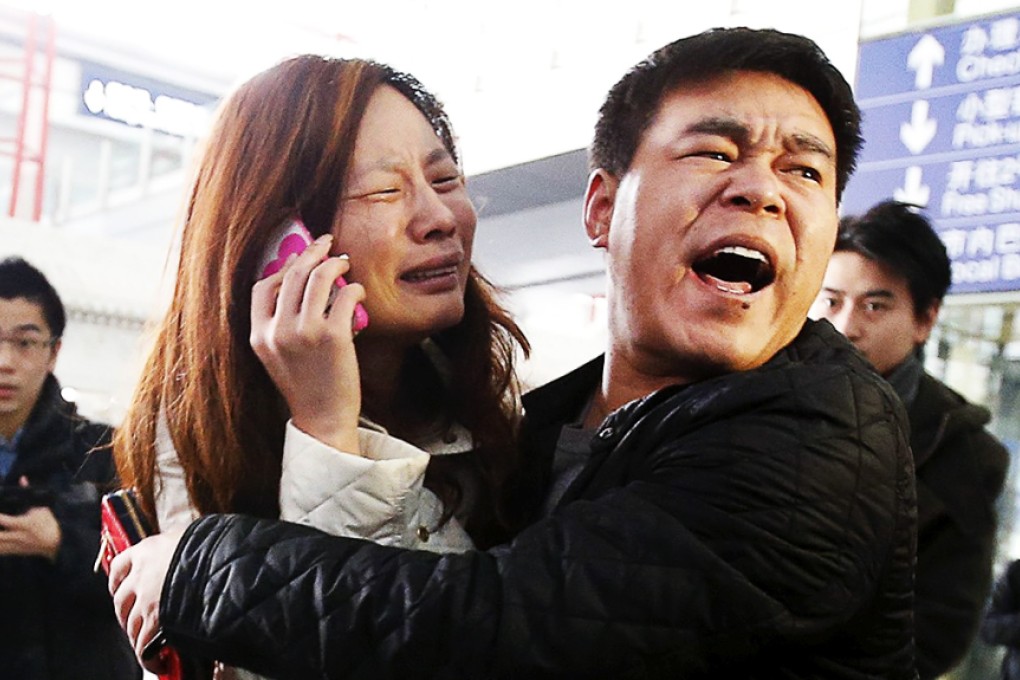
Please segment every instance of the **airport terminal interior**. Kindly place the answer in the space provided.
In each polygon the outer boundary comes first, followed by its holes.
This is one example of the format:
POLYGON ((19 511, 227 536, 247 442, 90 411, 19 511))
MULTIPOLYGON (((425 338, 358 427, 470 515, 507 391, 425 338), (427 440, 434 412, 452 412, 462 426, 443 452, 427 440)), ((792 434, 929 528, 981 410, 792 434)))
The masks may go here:
MULTIPOLYGON (((890 196, 926 206, 953 259, 954 284, 925 353, 927 370, 994 414, 989 428, 1010 447, 1014 462, 1000 505, 999 567, 1020 553, 1020 249, 1020 3, 991 0, 850 0, 833 4, 797 0, 730 0, 708 3, 632 0, 625 11, 599 13, 577 0, 525 0, 509 5, 457 0, 394 0, 380 16, 373 4, 295 0, 286 3, 174 2, 155 13, 145 2, 0 2, 0 255, 21 254, 50 276, 68 307, 70 320, 56 372, 68 396, 89 416, 115 424, 122 418, 140 370, 149 331, 168 301, 179 219, 192 163, 221 98, 242 80, 288 56, 304 52, 375 58, 414 73, 445 102, 457 133, 470 193, 480 215, 473 261, 501 290, 535 348, 522 373, 526 385, 536 386, 598 355, 605 339, 604 264, 584 233, 580 209, 587 176, 586 148, 601 97, 630 65, 662 44, 713 26, 769 26, 813 37, 852 83, 865 116, 867 146, 842 204, 847 214, 890 196)), ((977 645, 954 678, 984 677, 996 652, 977 645)))

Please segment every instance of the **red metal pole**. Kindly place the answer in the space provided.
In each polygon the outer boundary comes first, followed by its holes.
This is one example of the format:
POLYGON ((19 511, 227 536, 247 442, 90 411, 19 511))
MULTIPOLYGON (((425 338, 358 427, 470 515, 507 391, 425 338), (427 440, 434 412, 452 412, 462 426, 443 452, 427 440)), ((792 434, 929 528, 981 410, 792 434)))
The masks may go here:
POLYGON ((25 48, 25 67, 22 85, 23 89, 22 106, 19 115, 17 131, 15 140, 14 163, 12 179, 12 189, 9 206, 9 217, 15 217, 20 187, 20 177, 24 155, 27 113, 30 99, 35 42, 36 17, 35 13, 29 13, 29 29, 26 37, 25 48))
POLYGON ((51 86, 52 70, 55 57, 55 21, 51 16, 44 19, 46 35, 45 72, 41 85, 42 89, 42 110, 40 120, 41 127, 38 154, 34 202, 32 216, 33 221, 39 222, 41 218, 44 194, 46 157, 48 138, 48 109, 51 86))

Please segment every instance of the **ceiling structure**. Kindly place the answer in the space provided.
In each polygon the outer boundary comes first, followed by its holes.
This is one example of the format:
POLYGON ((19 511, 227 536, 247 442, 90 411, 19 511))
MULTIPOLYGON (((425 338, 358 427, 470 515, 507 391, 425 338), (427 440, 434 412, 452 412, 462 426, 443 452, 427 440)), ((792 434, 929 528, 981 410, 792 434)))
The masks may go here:
POLYGON ((734 0, 706 3, 630 0, 623 12, 619 6, 570 0, 525 0, 497 5, 469 0, 391 0, 385 4, 346 1, 290 0, 285 3, 254 3, 235 0, 180 0, 160 6, 126 0, 3 0, 0 5, 51 13, 57 23, 59 48, 96 58, 104 53, 146 75, 218 94, 285 57, 304 52, 375 58, 411 72, 444 101, 459 135, 467 173, 472 175, 585 148, 601 97, 628 67, 667 41, 717 25, 775 26, 808 34, 819 42, 850 79, 855 63, 857 31, 845 29, 859 25, 861 2, 819 3, 806 0, 734 0))

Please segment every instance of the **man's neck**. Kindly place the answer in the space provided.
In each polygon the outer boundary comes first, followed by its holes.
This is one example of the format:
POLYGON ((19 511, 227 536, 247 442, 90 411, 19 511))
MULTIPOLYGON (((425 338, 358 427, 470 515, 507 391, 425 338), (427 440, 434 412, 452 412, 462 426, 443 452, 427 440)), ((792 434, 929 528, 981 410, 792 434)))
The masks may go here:
POLYGON ((903 360, 883 377, 891 384, 905 406, 910 407, 916 397, 921 377, 924 371, 922 362, 915 352, 906 356, 903 360))
POLYGON ((592 401, 584 420, 584 427, 589 428, 597 427, 605 417, 625 404, 648 395, 664 387, 691 382, 691 380, 678 375, 659 375, 647 370, 643 370, 634 362, 625 358, 623 353, 610 349, 606 354, 601 384, 592 401))
POLYGON ((0 434, 7 442, 12 441, 16 433, 22 428, 28 417, 28 413, 4 413, 0 415, 0 434))

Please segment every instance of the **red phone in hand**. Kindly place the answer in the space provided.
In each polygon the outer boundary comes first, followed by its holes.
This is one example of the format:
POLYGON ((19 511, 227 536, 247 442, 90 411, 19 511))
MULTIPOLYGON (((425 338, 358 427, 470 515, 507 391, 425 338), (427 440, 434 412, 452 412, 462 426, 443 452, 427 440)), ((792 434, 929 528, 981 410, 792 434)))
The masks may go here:
MULTIPOLYGON (((134 491, 130 489, 122 489, 105 495, 101 502, 101 543, 95 567, 97 572, 101 569, 109 576, 110 563, 116 555, 155 532, 137 500, 134 491)), ((190 680, 203 677, 202 667, 200 663, 185 664, 176 650, 168 646, 161 630, 144 648, 141 655, 143 660, 158 657, 169 670, 159 675, 160 680, 190 680)))
MULTIPOLYGON (((301 218, 293 217, 283 222, 271 239, 258 268, 261 273, 259 278, 265 278, 279 271, 291 254, 301 254, 314 240, 301 218)), ((358 303, 355 308, 352 323, 352 327, 355 333, 359 332, 368 326, 368 315, 362 304, 358 303)), ((336 290, 347 285, 346 280, 341 276, 335 280, 336 290)))

